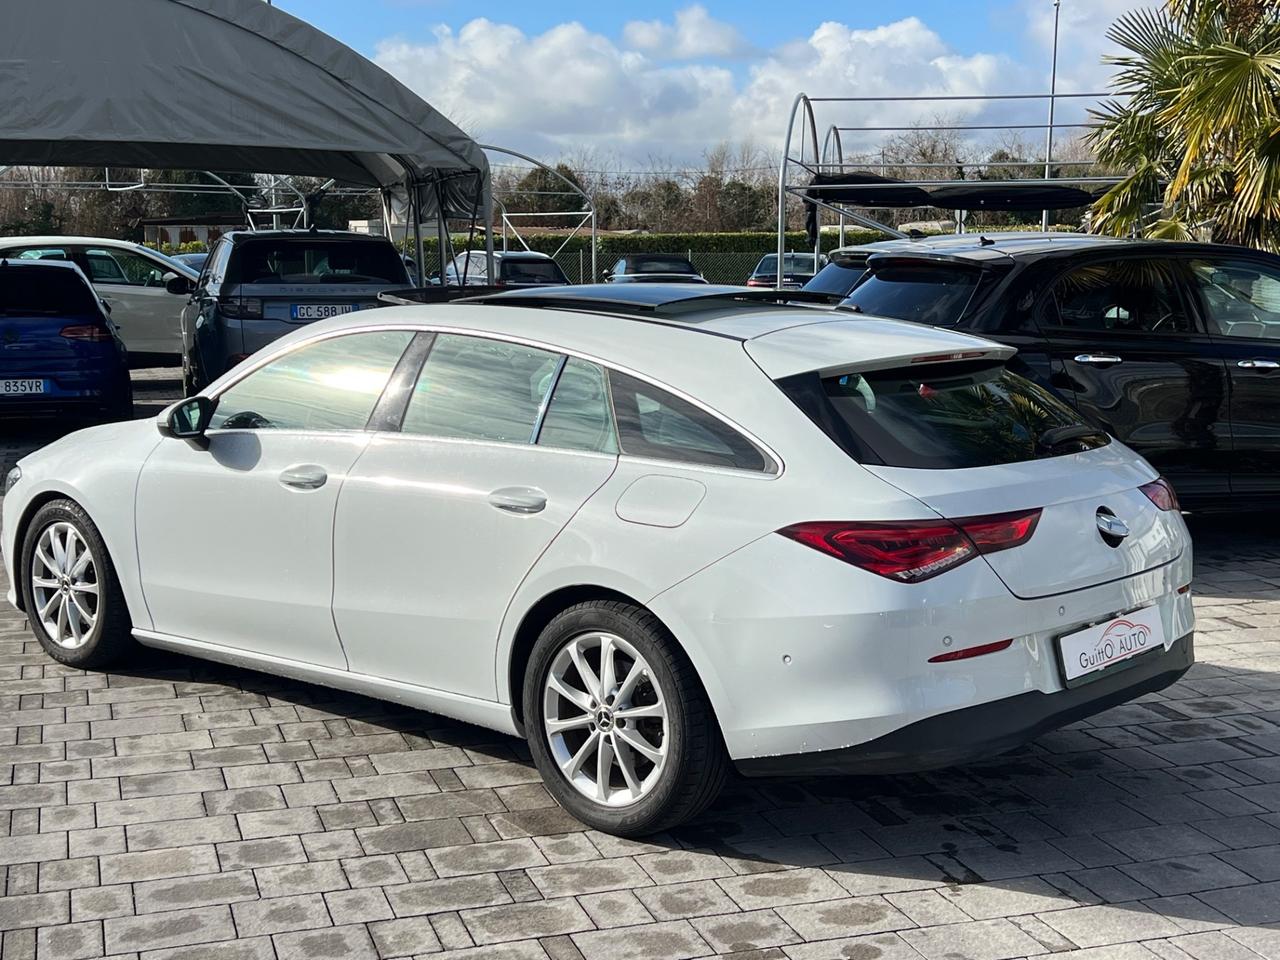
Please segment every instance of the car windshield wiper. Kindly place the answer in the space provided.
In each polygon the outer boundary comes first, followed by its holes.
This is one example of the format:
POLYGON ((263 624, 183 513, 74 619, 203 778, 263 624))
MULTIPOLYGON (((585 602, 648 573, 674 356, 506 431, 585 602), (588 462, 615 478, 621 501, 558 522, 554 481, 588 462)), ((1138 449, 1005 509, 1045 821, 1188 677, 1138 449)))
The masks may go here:
POLYGON ((1050 450, 1070 441, 1083 439, 1089 437, 1106 437, 1105 431, 1087 424, 1070 424, 1051 428, 1046 430, 1037 437, 1037 446, 1043 449, 1050 450))

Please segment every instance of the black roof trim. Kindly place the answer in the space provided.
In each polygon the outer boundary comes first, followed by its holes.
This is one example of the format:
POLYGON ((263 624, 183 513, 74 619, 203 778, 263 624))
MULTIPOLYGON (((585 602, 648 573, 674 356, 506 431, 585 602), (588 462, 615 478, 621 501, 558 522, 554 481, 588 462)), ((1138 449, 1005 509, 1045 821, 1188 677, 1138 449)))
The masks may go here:
POLYGON ((838 295, 807 291, 682 284, 598 284, 577 286, 561 286, 539 291, 510 290, 473 297, 472 302, 541 308, 593 309, 614 313, 633 313, 669 316, 713 310, 736 303, 768 305, 804 304, 835 305, 843 299, 838 295))

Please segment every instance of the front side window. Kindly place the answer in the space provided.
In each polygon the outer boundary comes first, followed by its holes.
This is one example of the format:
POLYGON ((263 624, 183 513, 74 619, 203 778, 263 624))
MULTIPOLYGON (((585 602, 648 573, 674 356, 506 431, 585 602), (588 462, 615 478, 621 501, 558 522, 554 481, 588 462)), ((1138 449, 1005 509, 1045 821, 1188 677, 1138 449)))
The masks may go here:
POLYGON ((1280 270, 1253 260, 1197 261, 1190 264, 1193 283, 1202 300, 1211 333, 1229 337, 1280 340, 1280 270))
POLYGON ((608 397, 608 389, 603 369, 595 364, 576 358, 569 358, 558 380, 537 439, 538 445, 613 454, 618 453, 618 444, 608 397))
POLYGON ((1179 293, 1178 267, 1167 262, 1151 260, 1119 260, 1078 267, 1055 282, 1045 309, 1046 326, 1089 333, 1185 334, 1193 330, 1192 322, 1179 293))
POLYGON ((317 341, 299 348, 263 366, 231 386, 220 395, 210 425, 210 429, 279 429, 325 431, 364 430, 396 365, 414 334, 409 331, 370 331, 317 341))
POLYGON ((628 455, 713 466, 774 473, 775 467, 757 447, 737 431, 709 413, 688 402, 636 378, 614 371, 609 378, 621 450, 628 455))
POLYGON ((84 254, 88 264, 91 280, 96 284, 109 284, 151 287, 163 286, 165 270, 156 262, 132 252, 113 248, 84 248, 84 254))
POLYGON ((443 334, 436 336, 414 389, 401 426, 402 432, 440 437, 530 444, 541 406, 552 386, 560 359, 559 354, 502 341, 463 335, 443 334))

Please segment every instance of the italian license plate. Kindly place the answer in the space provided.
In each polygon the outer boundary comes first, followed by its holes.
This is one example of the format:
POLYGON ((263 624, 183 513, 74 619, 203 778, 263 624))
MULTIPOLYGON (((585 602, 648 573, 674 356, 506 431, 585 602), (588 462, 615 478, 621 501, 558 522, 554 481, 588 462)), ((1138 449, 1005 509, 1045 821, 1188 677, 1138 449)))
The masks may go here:
POLYGON ((291 309, 291 315, 293 319, 310 320, 324 319, 349 313, 360 309, 359 305, 351 304, 292 304, 291 309))
POLYGON ((46 382, 41 379, 0 379, 0 397, 11 396, 22 396, 36 394, 42 394, 46 392, 46 382))
POLYGON ((1158 606, 1151 606, 1058 638, 1065 677, 1068 683, 1105 670, 1147 652, 1165 649, 1165 636, 1158 606))

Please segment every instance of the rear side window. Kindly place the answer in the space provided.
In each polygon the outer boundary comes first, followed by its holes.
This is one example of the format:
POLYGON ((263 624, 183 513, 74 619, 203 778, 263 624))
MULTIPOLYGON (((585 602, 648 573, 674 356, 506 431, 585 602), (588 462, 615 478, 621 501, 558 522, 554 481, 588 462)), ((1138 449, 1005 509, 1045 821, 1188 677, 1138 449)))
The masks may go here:
POLYGON ((628 455, 713 466, 774 473, 777 468, 754 444, 719 419, 692 404, 638 379, 611 370, 609 377, 621 451, 628 455))
POLYGON ((960 320, 979 283, 980 272, 977 268, 923 261, 882 263, 873 262, 869 264, 867 273, 849 295, 845 304, 858 307, 863 313, 938 326, 954 325, 960 320))
POLYGON ((379 283, 406 284, 408 279, 404 264, 394 246, 383 242, 317 238, 284 237, 253 239, 237 245, 226 279, 229 284, 257 283, 272 284, 379 283))
POLYGON ((99 316, 100 311, 91 289, 74 270, 66 268, 26 267, 0 261, 0 317, 7 315, 42 316, 99 316))
POLYGON ((804 285, 804 290, 831 294, 848 295, 865 271, 864 265, 848 265, 832 262, 824 267, 810 280, 804 285))
POLYGON ((817 374, 789 378, 778 385, 830 436, 859 462, 925 469, 955 469, 1021 462, 1093 448, 1110 442, 1104 432, 1092 433, 1077 412, 1036 384, 1007 370, 1001 363, 979 362, 933 364, 820 378, 817 374))

